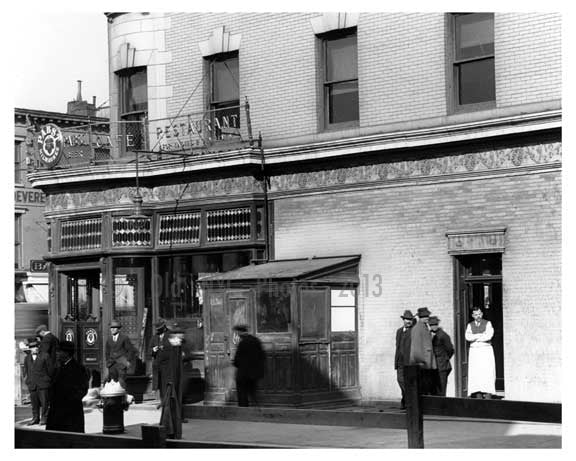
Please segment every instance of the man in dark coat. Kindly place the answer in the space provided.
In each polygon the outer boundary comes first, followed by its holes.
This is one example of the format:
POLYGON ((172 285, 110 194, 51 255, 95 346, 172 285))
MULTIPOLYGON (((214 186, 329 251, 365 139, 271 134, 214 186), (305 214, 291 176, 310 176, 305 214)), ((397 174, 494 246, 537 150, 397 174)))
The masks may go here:
POLYGON ((125 378, 129 369, 135 360, 136 351, 129 338, 124 334, 119 332, 122 326, 119 322, 114 320, 110 325, 111 334, 106 343, 106 351, 105 355, 109 378, 117 376, 122 387, 126 390, 126 383, 125 378))
POLYGON ((39 352, 47 354, 49 358, 52 362, 52 366, 57 367, 57 351, 59 347, 59 342, 55 335, 49 331, 47 326, 43 324, 36 328, 35 333, 37 337, 41 338, 39 348, 39 352))
POLYGON ((404 366, 409 365, 410 355, 411 331, 414 321, 414 316, 410 310, 405 310, 401 317, 403 320, 403 326, 396 331, 396 336, 395 367, 397 374, 397 381, 401 389, 401 409, 405 409, 405 393, 404 366))
POLYGON ((427 307, 422 307, 417 310, 418 321, 411 329, 410 365, 418 365, 420 368, 420 393, 424 395, 434 395, 436 392, 438 376, 436 358, 433 351, 430 329, 428 324, 431 313, 427 307))
POLYGON ((60 365, 57 370, 53 385, 51 398, 46 427, 47 430, 75 432, 84 433, 84 416, 82 399, 88 391, 88 374, 85 368, 76 361, 73 357, 75 349, 74 343, 67 341, 62 341, 59 348, 58 357, 60 365))
POLYGON ((439 325, 439 319, 432 315, 429 320, 429 324, 431 331, 433 348, 437 363, 438 371, 438 382, 437 395, 444 396, 446 395, 446 390, 447 380, 452 368, 450 362, 450 360, 454 353, 454 348, 450 337, 439 325))
POLYGON ((32 419, 27 425, 34 425, 36 424, 45 425, 47 419, 49 404, 49 393, 55 369, 49 356, 43 352, 39 352, 39 345, 35 337, 28 340, 28 346, 31 352, 25 357, 24 364, 24 368, 25 382, 30 392, 30 397, 32 408, 32 419))
POLYGON ((158 390, 160 402, 164 400, 170 369, 171 347, 169 339, 168 329, 165 320, 161 319, 156 323, 156 335, 152 338, 151 353, 153 360, 153 381, 152 386, 153 390, 158 390))
POLYGON ((247 326, 243 325, 238 325, 233 328, 241 338, 237 348, 233 361, 233 365, 237 368, 236 373, 236 386, 238 398, 238 405, 242 407, 249 407, 252 400, 253 405, 258 406, 257 391, 257 386, 258 380, 264 376, 265 366, 265 354, 259 339, 249 334, 247 326))

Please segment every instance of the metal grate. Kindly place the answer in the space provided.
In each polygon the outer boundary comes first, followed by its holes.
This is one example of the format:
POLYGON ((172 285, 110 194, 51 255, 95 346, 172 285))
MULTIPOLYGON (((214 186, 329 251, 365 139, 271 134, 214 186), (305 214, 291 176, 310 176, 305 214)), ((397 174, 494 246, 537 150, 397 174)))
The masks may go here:
POLYGON ((113 219, 112 226, 112 247, 134 247, 151 246, 151 218, 138 218, 118 217, 113 219))
POLYGON ((61 229, 60 250, 67 251, 76 251, 81 250, 96 249, 101 247, 102 235, 102 218, 92 218, 88 219, 74 220, 61 222, 61 229))
POLYGON ((213 242, 247 240, 251 238, 251 207, 243 207, 243 208, 212 210, 207 212, 207 242, 213 242))
POLYGON ((194 212, 187 212, 160 216, 158 243, 160 245, 198 244, 200 240, 200 222, 201 214, 198 210, 194 212))

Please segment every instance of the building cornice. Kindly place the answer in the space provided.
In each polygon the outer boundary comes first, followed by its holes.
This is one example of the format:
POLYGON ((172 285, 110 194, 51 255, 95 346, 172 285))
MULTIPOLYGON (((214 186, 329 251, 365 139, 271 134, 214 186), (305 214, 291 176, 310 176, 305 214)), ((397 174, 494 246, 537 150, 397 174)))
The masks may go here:
MULTIPOLYGON (((297 144, 283 147, 265 148, 265 160, 267 165, 282 165, 337 158, 343 158, 353 155, 356 159, 359 155, 377 152, 392 152, 396 150, 454 143, 481 141, 488 138, 496 138, 561 128, 561 110, 551 110, 542 112, 522 114, 486 120, 375 134, 342 138, 326 141, 297 144)), ((171 157, 167 160, 141 161, 139 167, 139 177, 150 178, 228 168, 252 166, 259 166, 261 162, 260 152, 254 148, 245 148, 239 150, 206 154, 195 156, 171 157)), ((28 175, 30 183, 35 187, 40 187, 97 181, 123 180, 135 177, 135 163, 124 163, 34 172, 28 175)))

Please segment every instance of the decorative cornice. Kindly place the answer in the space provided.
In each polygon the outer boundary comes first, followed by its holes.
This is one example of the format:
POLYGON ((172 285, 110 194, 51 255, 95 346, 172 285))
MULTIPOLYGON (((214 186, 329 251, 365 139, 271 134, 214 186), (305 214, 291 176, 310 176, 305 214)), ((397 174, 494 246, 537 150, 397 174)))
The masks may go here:
POLYGON ((489 172, 500 172, 546 166, 560 166, 562 150, 560 142, 550 143, 471 153, 464 153, 457 155, 449 155, 441 157, 373 164, 351 167, 273 176, 270 181, 269 193, 273 194, 294 191, 308 191, 326 188, 335 188, 353 185, 393 183, 403 180, 419 180, 427 178, 443 178, 466 175, 476 175, 489 172))
MULTIPOLYGON (((262 193, 261 184, 254 178, 250 176, 244 176, 172 185, 164 185, 150 188, 140 187, 140 191, 145 205, 165 205, 187 201, 222 196, 224 201, 227 196, 246 194, 262 193)), ((135 187, 119 187, 100 191, 95 191, 72 193, 62 193, 52 194, 47 196, 45 212, 49 214, 77 210, 87 210, 108 209, 112 206, 133 206, 132 199, 136 191, 135 187)))

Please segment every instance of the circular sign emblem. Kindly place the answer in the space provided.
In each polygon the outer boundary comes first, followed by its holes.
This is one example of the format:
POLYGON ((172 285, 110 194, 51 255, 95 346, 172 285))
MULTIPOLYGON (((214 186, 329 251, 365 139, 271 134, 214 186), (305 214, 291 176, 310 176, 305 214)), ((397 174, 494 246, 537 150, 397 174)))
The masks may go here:
POLYGON ((69 328, 65 330, 64 335, 65 341, 75 342, 74 341, 74 331, 71 329, 69 328))
POLYGON ((90 346, 94 346, 96 342, 98 336, 96 330, 92 328, 85 330, 85 341, 86 345, 90 346))
POLYGON ((37 145, 40 159, 47 167, 51 168, 58 164, 62 155, 63 137, 61 131, 56 125, 50 123, 43 126, 37 140, 37 145))

